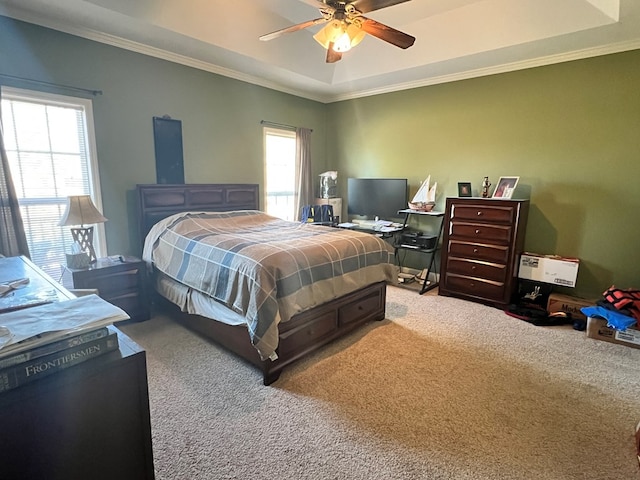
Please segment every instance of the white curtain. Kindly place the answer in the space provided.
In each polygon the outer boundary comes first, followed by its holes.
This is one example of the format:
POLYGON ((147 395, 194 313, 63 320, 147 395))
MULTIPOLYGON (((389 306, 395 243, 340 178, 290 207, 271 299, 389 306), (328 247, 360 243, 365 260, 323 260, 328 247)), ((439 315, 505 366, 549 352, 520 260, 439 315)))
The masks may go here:
POLYGON ((301 221, 301 212, 303 206, 313 204, 314 196, 314 192, 312 175, 311 152, 311 129, 297 127, 296 130, 296 193, 294 203, 296 210, 296 218, 301 221))

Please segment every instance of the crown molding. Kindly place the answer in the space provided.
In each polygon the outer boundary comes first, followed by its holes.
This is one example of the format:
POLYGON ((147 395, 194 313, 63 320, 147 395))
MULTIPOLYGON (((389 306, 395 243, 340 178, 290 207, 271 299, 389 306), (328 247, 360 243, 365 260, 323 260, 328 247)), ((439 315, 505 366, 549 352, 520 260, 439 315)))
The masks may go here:
POLYGON ((208 62, 195 59, 185 55, 178 54, 113 35, 108 34, 83 27, 72 26, 62 22, 58 22, 30 12, 18 11, 0 12, 0 15, 6 15, 18 20, 83 38, 89 40, 134 52, 216 74, 266 88, 324 103, 328 102, 330 98, 323 95, 316 95, 309 92, 287 87, 275 82, 227 68, 208 62))
POLYGON ((466 71, 452 74, 426 78, 426 79, 396 84, 388 87, 367 90, 351 93, 334 95, 329 103, 406 90, 486 76, 556 64, 611 54, 640 49, 640 38, 632 41, 622 42, 559 54, 540 57, 533 59, 466 71))
POLYGON ((13 11, 7 13, 0 12, 12 18, 108 45, 216 74, 273 90, 326 104, 406 90, 521 70, 628 51, 640 48, 640 39, 572 51, 560 54, 538 57, 533 59, 510 63, 407 82, 390 85, 385 87, 360 90, 356 92, 329 94, 314 93, 284 86, 276 82, 204 61, 112 35, 82 27, 72 26, 40 16, 31 12, 13 11))

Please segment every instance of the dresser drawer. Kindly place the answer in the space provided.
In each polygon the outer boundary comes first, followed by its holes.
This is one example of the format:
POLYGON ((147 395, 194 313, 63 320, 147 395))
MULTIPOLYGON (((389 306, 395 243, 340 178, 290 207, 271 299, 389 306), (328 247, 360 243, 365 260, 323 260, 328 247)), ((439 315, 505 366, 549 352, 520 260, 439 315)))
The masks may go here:
POLYGON ((507 225, 493 225, 477 223, 455 222, 456 221, 450 223, 450 228, 449 237, 460 237, 473 239, 477 241, 492 242, 499 242, 503 244, 508 244, 511 240, 512 227, 507 225))
POLYGON ((452 206, 451 215, 450 220, 470 220, 482 222, 511 224, 515 219, 515 211, 514 207, 510 206, 484 205, 456 205, 452 206))
POLYGON ((337 321, 335 312, 330 311, 318 317, 313 317, 310 321, 303 323, 280 334, 279 340, 278 351, 281 355, 301 350, 309 345, 314 344, 323 337, 331 335, 337 330, 337 321))
POLYGON ((110 272, 106 271, 102 274, 95 274, 90 280, 90 288, 94 288, 98 289, 100 296, 104 298, 114 295, 120 292, 124 292, 138 289, 140 283, 139 268, 133 268, 122 271, 116 272, 110 272))
POLYGON ((466 242, 462 242, 454 240, 450 240, 448 248, 449 255, 459 257, 488 261, 505 264, 508 262, 509 252, 509 247, 505 245, 494 245, 466 242))
POLYGON ((505 284, 502 282, 497 282, 454 274, 447 273, 445 279, 445 288, 453 293, 471 296, 498 302, 502 302, 505 294, 505 284))
POLYGON ((347 304, 339 308, 338 313, 338 321, 341 326, 349 323, 356 322, 366 317, 370 316, 377 311, 380 311, 381 307, 382 299, 380 291, 374 291, 369 295, 359 300, 347 304))
POLYGON ((504 282, 506 275, 506 264, 498 264, 468 259, 453 257, 449 256, 446 267, 446 271, 452 273, 500 282, 504 282))

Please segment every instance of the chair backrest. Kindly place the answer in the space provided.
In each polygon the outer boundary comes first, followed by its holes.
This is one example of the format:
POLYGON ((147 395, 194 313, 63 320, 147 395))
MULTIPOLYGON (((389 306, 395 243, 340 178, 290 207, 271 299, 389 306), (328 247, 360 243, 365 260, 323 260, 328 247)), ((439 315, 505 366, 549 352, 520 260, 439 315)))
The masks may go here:
POLYGON ((328 223, 332 223, 334 218, 332 205, 306 205, 302 207, 301 220, 303 223, 312 222, 328 223))

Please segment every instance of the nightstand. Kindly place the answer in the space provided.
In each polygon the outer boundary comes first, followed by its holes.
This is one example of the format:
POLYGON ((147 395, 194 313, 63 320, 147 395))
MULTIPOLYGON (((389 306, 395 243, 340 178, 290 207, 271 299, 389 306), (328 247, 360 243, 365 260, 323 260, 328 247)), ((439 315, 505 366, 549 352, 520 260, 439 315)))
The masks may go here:
POLYGON ((141 321, 149 319, 150 315, 149 301, 147 296, 146 273, 146 263, 135 257, 116 257, 100 258, 87 269, 66 269, 72 274, 73 288, 78 289, 97 289, 100 297, 109 302, 121 308, 135 321, 141 321))

